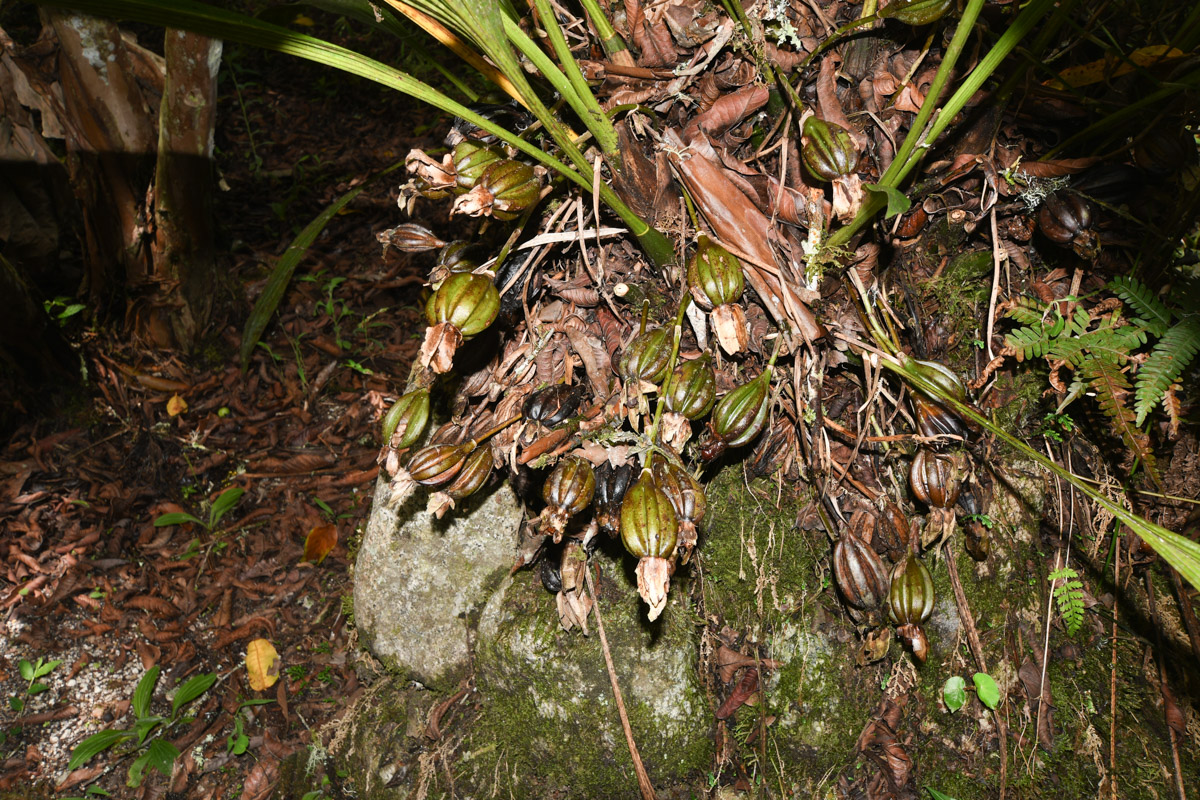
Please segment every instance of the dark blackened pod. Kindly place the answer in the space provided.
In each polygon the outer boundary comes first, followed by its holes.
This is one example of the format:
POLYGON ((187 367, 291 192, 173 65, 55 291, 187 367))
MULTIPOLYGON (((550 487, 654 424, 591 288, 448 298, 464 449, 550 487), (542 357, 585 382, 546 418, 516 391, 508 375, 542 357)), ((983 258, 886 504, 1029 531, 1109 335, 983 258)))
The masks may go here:
POLYGON ((953 436, 967 438, 970 432, 959 416, 938 404, 920 397, 916 397, 914 403, 916 411, 918 428, 921 435, 926 437, 953 436))
POLYGON ((804 144, 801 150, 801 157, 812 176, 829 181, 852 174, 858 165, 859 154, 848 132, 840 126, 812 116, 806 120, 803 128, 804 144))
POLYGON ((568 456, 560 461, 545 482, 542 495, 547 507, 544 513, 545 523, 555 542, 560 541, 569 517, 579 513, 590 504, 595 493, 596 482, 592 465, 584 459, 576 456, 568 456))
POLYGON ((559 560, 552 556, 548 555, 542 558, 540 569, 540 575, 541 581, 546 590, 552 593, 556 594, 562 590, 562 577, 559 560))
POLYGON ((657 558, 668 559, 674 554, 677 540, 677 520, 671 501, 655 483, 649 470, 643 470, 639 479, 627 492, 621 506, 621 539, 627 551, 638 558, 657 558))
POLYGON ((384 416, 382 423, 383 442, 398 450, 410 447, 418 441, 424 432, 429 420, 430 412, 430 397, 427 389, 418 389, 407 393, 398 399, 384 416))
POLYGON ((629 462, 616 467, 611 466, 607 461, 595 469, 596 485, 595 503, 597 508, 596 521, 600 528, 610 535, 616 534, 620 527, 620 511, 622 502, 637 473, 637 466, 629 462))
POLYGON ((504 152, 497 147, 489 146, 478 140, 468 139, 456 144, 453 153, 453 160, 457 175, 456 180, 461 190, 469 190, 473 187, 489 166, 506 159, 504 152))
POLYGON ((897 625, 911 624, 918 625, 926 620, 931 614, 935 598, 934 588, 931 574, 920 559, 911 554, 893 568, 888 595, 888 606, 891 619, 897 625))
POLYGON ((698 359, 686 362, 676 368, 667 383, 665 400, 667 410, 679 414, 692 421, 700 419, 709 413, 715 403, 715 376, 710 357, 706 355, 698 359))
POLYGON ((471 244, 462 240, 456 240, 445 244, 439 252, 437 260, 437 266, 442 267, 451 272, 471 272, 478 266, 477 262, 470 256, 471 244))
POLYGON ((889 595, 889 578, 881 559, 865 541, 849 531, 838 540, 834 548, 833 561, 834 576, 839 589, 846 602, 855 608, 866 610, 877 608, 889 595))
POLYGON ((671 337, 668 329, 655 327, 645 331, 633 339, 626 348, 619 362, 620 372, 623 378, 628 381, 642 381, 658 384, 666 377, 670 359, 671 345, 671 337))
POLYGON ((910 486, 915 496, 928 506, 940 508, 948 508, 956 502, 960 492, 964 469, 961 454, 943 454, 921 447, 913 460, 910 470, 910 486))
POLYGON ((1079 255, 1085 258, 1094 257, 1098 251, 1098 241, 1092 228, 1093 216, 1090 204, 1076 193, 1065 191, 1059 191, 1048 196, 1039 208, 1037 218, 1038 227, 1044 235, 1054 243, 1065 246, 1070 246, 1079 255))
POLYGON ((441 486, 453 480, 461 470, 467 458, 476 448, 473 442, 458 444, 440 444, 430 445, 415 452, 406 467, 411 479, 417 483, 428 486, 441 486))
POLYGON ((504 291, 501 295, 500 317, 503 324, 511 328, 524 321, 524 310, 526 306, 531 307, 542 293, 542 288, 539 271, 525 268, 529 259, 535 253, 535 249, 513 251, 502 263, 497 271, 495 285, 504 291))
POLYGON ((538 391, 528 397, 523 406, 523 416, 529 420, 539 422, 547 427, 557 425, 575 414, 586 394, 586 388, 580 384, 572 386, 557 384, 538 391))
POLYGON ((454 480, 441 490, 455 500, 462 500, 474 493, 484 486, 493 469, 493 461, 490 446, 484 446, 478 448, 468 455, 454 480))

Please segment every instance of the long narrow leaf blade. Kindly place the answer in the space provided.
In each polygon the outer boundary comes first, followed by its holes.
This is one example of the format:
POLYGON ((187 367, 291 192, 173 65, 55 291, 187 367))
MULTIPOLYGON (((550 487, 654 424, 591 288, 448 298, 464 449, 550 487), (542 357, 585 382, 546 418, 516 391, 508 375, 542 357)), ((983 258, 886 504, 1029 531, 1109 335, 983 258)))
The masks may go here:
MULTIPOLYGON (((244 327, 240 355, 242 371, 246 370, 251 356, 269 322, 282 300, 296 268, 305 256, 308 249, 332 219, 364 190, 370 180, 345 193, 310 222, 291 243, 276 264, 244 327)), ((385 175, 402 166, 402 162, 391 166, 379 173, 375 177, 385 175)))
POLYGON ((135 714, 139 719, 147 717, 153 692, 161 670, 160 666, 156 665, 148 670, 138 682, 132 700, 132 707, 135 714))
POLYGON ((88 737, 73 750, 67 767, 68 771, 72 771, 86 764, 98 755, 124 739, 131 738, 132 734, 126 731, 116 730, 105 730, 88 737))

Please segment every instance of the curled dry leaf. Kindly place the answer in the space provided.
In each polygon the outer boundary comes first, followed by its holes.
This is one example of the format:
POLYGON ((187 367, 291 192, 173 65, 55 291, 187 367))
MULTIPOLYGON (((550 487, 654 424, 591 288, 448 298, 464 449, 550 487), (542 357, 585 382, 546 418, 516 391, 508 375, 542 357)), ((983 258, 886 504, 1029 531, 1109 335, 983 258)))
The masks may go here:
POLYGON ((313 527, 307 534, 304 548, 303 561, 316 564, 320 564, 337 543, 338 537, 336 525, 326 524, 313 527))
POLYGON ((247 646, 245 660, 249 683, 252 690, 257 691, 262 691, 272 686, 277 682, 279 675, 279 656, 273 645, 268 640, 259 638, 251 641, 247 646))
POLYGON ((759 674, 757 668, 751 667, 745 672, 730 696, 722 704, 715 713, 717 719, 727 719, 739 708, 748 701, 757 693, 759 685, 759 674))

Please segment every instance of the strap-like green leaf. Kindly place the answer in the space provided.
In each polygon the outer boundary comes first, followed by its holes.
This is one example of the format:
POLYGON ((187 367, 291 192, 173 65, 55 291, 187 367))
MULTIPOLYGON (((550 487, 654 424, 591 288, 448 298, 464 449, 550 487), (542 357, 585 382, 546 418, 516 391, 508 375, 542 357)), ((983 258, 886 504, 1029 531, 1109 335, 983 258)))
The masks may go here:
POLYGON ((106 730, 95 734, 82 741, 72 752, 67 767, 68 771, 72 771, 86 764, 99 754, 125 739, 132 738, 133 734, 127 731, 115 730, 106 730))
POLYGON ((217 678, 216 672, 194 676, 179 687, 174 696, 172 703, 172 711, 173 717, 184 706, 202 696, 215 682, 217 678))
POLYGON ((274 266, 266 284, 245 324, 240 351, 241 365, 243 372, 247 367, 251 356, 270 320, 284 296, 296 268, 305 255, 308 249, 332 219, 364 190, 374 179, 392 172, 404 164, 400 162, 385 169, 367 181, 345 193, 319 214, 300 232, 274 266))
POLYGON ((215 527, 222 517, 236 505, 244 494, 244 489, 237 487, 231 487, 222 492, 213 503, 210 512, 210 528, 215 527))
POLYGON ((139 681, 135 689, 132 699, 132 708, 137 718, 144 718, 148 716, 150 704, 154 689, 161 671, 159 666, 155 665, 148 670, 139 681))

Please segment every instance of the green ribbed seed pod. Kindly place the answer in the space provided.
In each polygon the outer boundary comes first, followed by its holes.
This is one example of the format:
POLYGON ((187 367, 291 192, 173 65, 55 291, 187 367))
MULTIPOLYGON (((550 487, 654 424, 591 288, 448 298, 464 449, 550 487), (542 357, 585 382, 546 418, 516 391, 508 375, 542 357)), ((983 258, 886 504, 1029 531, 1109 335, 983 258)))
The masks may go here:
POLYGON ((928 618, 931 614, 935 598, 932 576, 921 560, 910 554, 893 569, 890 580, 890 587, 888 595, 888 608, 893 622, 898 625, 918 625, 928 618))
POLYGON ((757 378, 729 392, 718 402, 713 412, 712 425, 714 434, 726 442, 726 446, 739 446, 747 443, 760 433, 765 423, 769 408, 771 370, 767 369, 757 378))
POLYGON ((456 327, 465 339, 478 334, 487 328, 497 316, 500 304, 499 292, 486 276, 469 273, 456 273, 449 276, 432 296, 426 308, 427 322, 431 325, 448 323, 456 327))
POLYGON ((383 443, 389 445, 398 450, 410 447, 420 439, 428 423, 430 412, 430 397, 427 389, 418 389, 405 394, 397 400, 385 415, 382 422, 383 443), (397 442, 391 442, 392 436, 399 429, 401 433, 397 442))
POLYGON ((698 522, 705 516, 707 505, 706 496, 702 486, 688 471, 676 464, 658 456, 653 462, 652 475, 656 484, 668 498, 679 522, 698 522))
POLYGON ((641 477, 627 492, 621 506, 621 527, 620 532, 623 544, 628 552, 638 558, 670 558, 675 549, 677 537, 677 519, 670 500, 663 491, 655 485, 649 470, 643 470, 641 477))
MULTIPOLYGON (((911 369, 927 382, 957 401, 964 404, 968 403, 966 389, 960 378, 953 371, 943 364, 933 361, 925 361, 914 359, 907 359, 905 366, 911 369)), ((942 402, 944 398, 915 385, 913 390, 930 400, 936 402, 942 402)))
POLYGON ((744 290, 744 279, 740 260, 724 248, 714 242, 705 235, 700 235, 695 252, 689 261, 687 272, 689 285, 697 289, 712 307, 735 302, 741 297, 744 290))
POLYGON ((857 165, 859 157, 858 152, 848 132, 838 125, 826 122, 816 117, 809 117, 804 124, 803 133, 806 141, 801 150, 802 159, 811 174, 818 178, 830 181, 853 173, 857 165))
POLYGON ((665 378, 670 359, 671 339, 669 331, 664 328, 651 328, 633 339, 626 348, 619 363, 621 376, 628 381, 645 381, 658 384, 665 378))
POLYGON ((506 221, 516 219, 519 214, 532 206, 539 200, 542 186, 537 173, 531 166, 517 161, 505 160, 490 165, 480 177, 476 185, 492 194, 491 213, 496 219, 506 221))
POLYGON ((479 265, 469 255, 470 243, 462 240, 457 240, 447 243, 440 251, 437 258, 437 265, 453 273, 460 272, 471 272, 479 265))
POLYGON ((711 360, 707 355, 702 358, 686 362, 675 369, 668 382, 665 397, 667 410, 681 415, 691 421, 695 421, 707 415, 715 403, 715 373, 711 364, 711 360))
POLYGON ((459 143, 455 148, 453 154, 453 160, 456 172, 456 180, 459 187, 463 190, 470 190, 490 166, 505 159, 504 152, 495 147, 491 147, 478 140, 468 139, 459 143))

